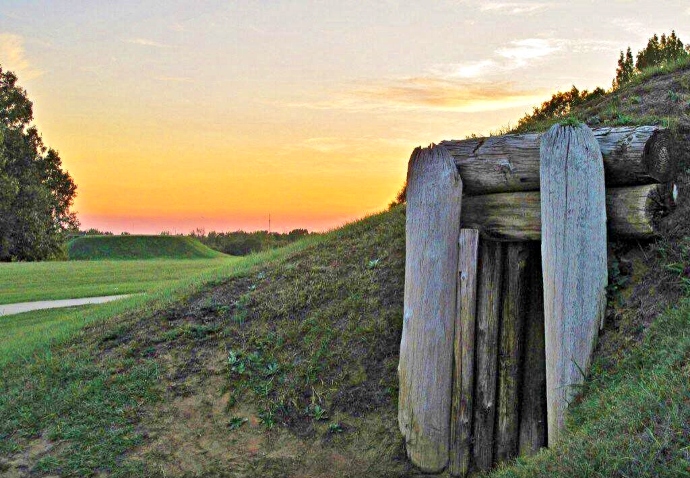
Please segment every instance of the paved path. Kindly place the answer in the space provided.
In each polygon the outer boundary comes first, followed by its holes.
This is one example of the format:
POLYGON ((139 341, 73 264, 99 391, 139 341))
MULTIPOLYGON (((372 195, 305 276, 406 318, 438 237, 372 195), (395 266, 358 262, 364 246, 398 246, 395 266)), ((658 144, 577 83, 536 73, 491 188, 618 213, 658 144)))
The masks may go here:
POLYGON ((124 295, 117 295, 96 297, 92 297, 77 299, 55 300, 27 302, 11 304, 0 305, 0 316, 15 314, 36 310, 57 308, 77 306, 92 304, 99 304, 108 302, 131 296, 133 294, 126 294, 124 295))

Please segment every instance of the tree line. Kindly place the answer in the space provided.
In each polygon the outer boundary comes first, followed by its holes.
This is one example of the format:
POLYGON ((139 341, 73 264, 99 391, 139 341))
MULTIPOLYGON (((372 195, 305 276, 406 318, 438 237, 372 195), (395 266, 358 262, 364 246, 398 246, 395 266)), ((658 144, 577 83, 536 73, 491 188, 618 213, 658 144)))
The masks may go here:
POLYGON ((311 234, 307 229, 295 229, 287 233, 282 233, 263 231, 247 232, 243 231, 225 232, 218 232, 212 231, 207 234, 202 230, 198 229, 189 235, 194 237, 207 246, 215 250, 232 255, 241 256, 287 245, 311 234))

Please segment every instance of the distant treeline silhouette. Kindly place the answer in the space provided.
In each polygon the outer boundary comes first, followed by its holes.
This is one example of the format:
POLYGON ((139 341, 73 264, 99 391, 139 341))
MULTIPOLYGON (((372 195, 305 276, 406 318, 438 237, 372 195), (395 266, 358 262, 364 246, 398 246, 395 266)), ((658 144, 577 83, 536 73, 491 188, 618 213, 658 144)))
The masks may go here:
POLYGON ((212 231, 207 234, 202 229, 198 229, 189 235, 196 238, 205 245, 215 250, 232 255, 241 256, 287 245, 311 234, 307 229, 295 229, 287 233, 282 233, 263 231, 247 232, 243 231, 227 232, 218 232, 212 231))

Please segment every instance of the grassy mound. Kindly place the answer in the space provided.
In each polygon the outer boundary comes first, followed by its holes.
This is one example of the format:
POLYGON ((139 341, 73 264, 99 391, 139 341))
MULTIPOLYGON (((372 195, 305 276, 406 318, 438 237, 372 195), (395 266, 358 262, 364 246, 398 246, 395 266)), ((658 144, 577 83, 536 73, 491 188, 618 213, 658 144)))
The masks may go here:
POLYGON ((220 257, 224 255, 204 245, 196 239, 184 236, 158 236, 136 235, 126 235, 124 236, 84 236, 73 239, 68 244, 68 256, 70 260, 126 260, 164 258, 179 259, 196 259, 220 257))
MULTIPOLYGON (((168 292, 153 303, 143 298, 110 314, 97 307, 71 319, 89 325, 72 338, 11 360, 0 371, 0 471, 21 476, 161 476, 372 477, 419 476, 405 459, 402 439, 397 429, 397 361, 402 322, 404 266, 404 208, 399 207, 285 250, 271 252, 270 259, 234 263, 232 270, 209 281, 168 292)), ((690 242, 671 236, 654 245, 613 244, 606 331, 600 340, 590 378, 570 411, 567 432, 560 445, 494 471, 493 477, 688 476, 690 455, 690 339, 690 242)), ((671 78, 656 77, 618 92, 619 99, 646 86, 654 92, 680 82, 679 72, 671 78)), ((687 90, 674 92, 687 100, 687 90)))

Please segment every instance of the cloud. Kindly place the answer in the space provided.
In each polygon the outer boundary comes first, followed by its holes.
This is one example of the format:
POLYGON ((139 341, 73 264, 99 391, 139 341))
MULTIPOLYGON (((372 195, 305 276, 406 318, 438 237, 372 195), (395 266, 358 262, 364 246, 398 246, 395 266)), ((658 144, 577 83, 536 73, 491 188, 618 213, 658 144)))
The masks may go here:
POLYGON ((441 110, 470 113, 499 110, 533 104, 542 98, 543 94, 516 89, 513 85, 507 82, 497 83, 479 83, 463 81, 455 81, 429 77, 416 77, 403 79, 380 85, 375 85, 355 91, 354 95, 371 104, 387 105, 399 109, 420 109, 441 110))
POLYGON ((480 11, 514 15, 525 14, 530 14, 551 8, 554 4, 550 3, 526 2, 486 2, 481 4, 480 11))
POLYGON ((26 56, 23 44, 23 39, 18 35, 7 33, 0 33, 0 64, 4 69, 13 71, 19 76, 21 80, 29 80, 41 76, 44 72, 32 66, 26 56))
POLYGON ((463 79, 480 78, 500 67, 493 59, 485 59, 476 61, 458 64, 437 65, 431 69, 432 74, 446 78, 459 78, 463 79))
POLYGON ((169 45, 161 43, 155 41, 142 38, 132 38, 125 41, 128 43, 145 46, 160 48, 169 48, 169 45))
POLYGON ((509 46, 497 49, 496 52, 499 56, 513 61, 516 65, 521 66, 532 60, 547 56, 554 52, 559 50, 560 46, 549 40, 532 38, 530 39, 511 41, 509 46))

